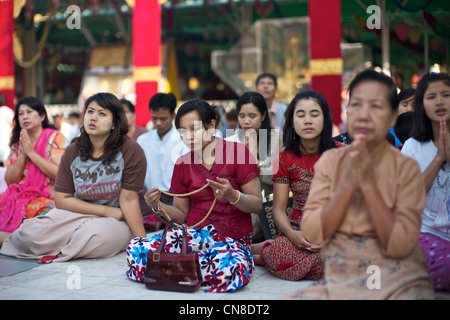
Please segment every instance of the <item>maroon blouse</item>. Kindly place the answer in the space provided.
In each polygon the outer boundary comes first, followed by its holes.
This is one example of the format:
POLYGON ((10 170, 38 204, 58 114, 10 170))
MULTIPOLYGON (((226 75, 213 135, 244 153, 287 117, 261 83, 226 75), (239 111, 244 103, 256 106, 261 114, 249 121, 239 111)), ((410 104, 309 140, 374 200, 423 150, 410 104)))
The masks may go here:
MULTIPOLYGON (((203 166, 201 161, 193 151, 189 152, 178 159, 175 165, 172 178, 170 192, 177 194, 188 193, 199 189, 207 183, 207 179, 214 180, 218 177, 224 178, 229 180, 234 189, 241 191, 241 186, 244 185, 254 178, 259 176, 258 168, 255 159, 244 144, 234 142, 226 141, 220 138, 216 137, 215 156, 215 160, 210 170, 208 170, 203 166)), ((220 234, 237 239, 248 236, 252 231, 251 213, 242 212, 226 200, 217 200, 212 212, 209 216, 198 228, 213 224, 220 234)), ((202 220, 209 210, 214 199, 214 194, 212 188, 208 187, 201 191, 190 196, 191 203, 191 207, 187 217, 186 224, 190 226, 195 224, 202 220)))

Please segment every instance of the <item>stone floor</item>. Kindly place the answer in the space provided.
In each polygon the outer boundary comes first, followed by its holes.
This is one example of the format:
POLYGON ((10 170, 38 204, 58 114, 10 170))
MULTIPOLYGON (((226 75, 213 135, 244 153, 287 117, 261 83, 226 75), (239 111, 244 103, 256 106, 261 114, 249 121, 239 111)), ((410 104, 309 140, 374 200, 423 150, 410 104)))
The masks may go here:
MULTIPOLYGON (((62 263, 40 264, 33 268, 22 272, 0 278, 0 300, 192 300, 199 301, 214 300, 218 301, 235 300, 250 300, 254 301, 283 299, 286 294, 311 285, 314 281, 290 281, 282 280, 273 276, 263 266, 257 266, 248 285, 234 293, 207 293, 201 290, 194 293, 184 293, 157 291, 148 290, 145 285, 128 279, 125 273, 127 269, 126 253, 122 252, 113 257, 104 259, 80 259, 62 263)), ((439 294, 436 298, 441 300, 450 299, 450 294, 439 294)))
POLYGON ((94 299, 103 300, 138 300, 142 299, 149 300, 220 300, 225 299, 242 300, 275 300, 292 291, 297 290, 312 283, 312 281, 303 281, 295 282, 282 280, 273 276, 263 267, 257 266, 249 284, 235 293, 206 293, 201 290, 194 293, 183 293, 156 291, 146 289, 145 285, 128 279, 125 274, 127 267, 125 251, 113 257, 106 259, 82 259, 61 263, 43 264, 29 270, 9 276, 0 278, 0 300, 13 299, 24 299, 33 300, 37 299, 64 300, 90 300, 94 299), (75 275, 79 275, 79 284, 75 280, 75 275))
POLYGON ((286 281, 275 277, 262 266, 257 266, 248 285, 234 293, 207 293, 201 290, 194 293, 185 293, 154 291, 147 289, 144 284, 130 280, 125 274, 128 268, 125 251, 113 257, 104 259, 81 259, 60 263, 40 264, 31 269, 5 277, 0 277, 0 300, 90 300, 94 299, 103 300, 227 300, 276 300, 293 291, 300 289, 313 283, 313 281, 286 281), (79 274, 79 282, 74 281, 79 274))

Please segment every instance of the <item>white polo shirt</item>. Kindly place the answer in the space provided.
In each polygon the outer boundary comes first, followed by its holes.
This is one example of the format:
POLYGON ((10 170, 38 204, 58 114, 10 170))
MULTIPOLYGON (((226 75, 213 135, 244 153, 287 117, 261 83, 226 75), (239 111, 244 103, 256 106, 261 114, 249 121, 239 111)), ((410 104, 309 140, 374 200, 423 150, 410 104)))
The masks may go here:
POLYGON ((149 190, 156 187, 167 192, 170 188, 174 166, 178 158, 190 151, 182 141, 179 133, 173 125, 171 130, 164 135, 163 139, 160 139, 156 129, 154 129, 141 135, 137 139, 137 141, 144 151, 147 161, 147 168, 145 180, 145 190, 149 190))

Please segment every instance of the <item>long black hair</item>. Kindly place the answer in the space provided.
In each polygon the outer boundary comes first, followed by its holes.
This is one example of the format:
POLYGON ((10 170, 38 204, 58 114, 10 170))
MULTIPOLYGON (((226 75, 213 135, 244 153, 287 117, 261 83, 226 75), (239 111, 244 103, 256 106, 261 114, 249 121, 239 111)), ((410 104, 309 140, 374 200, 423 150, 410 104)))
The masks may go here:
MULTIPOLYGON (((128 124, 124 109, 122 104, 116 96, 110 93, 97 93, 87 99, 84 106, 84 113, 86 113, 87 107, 94 101, 103 108, 112 112, 113 118, 113 126, 114 128, 105 142, 104 149, 104 153, 102 156, 102 163, 108 165, 112 162, 122 146, 124 139, 128 131, 128 124)), ((93 147, 88 134, 85 129, 83 124, 80 128, 80 136, 72 140, 76 143, 80 151, 80 157, 82 161, 88 160, 91 156, 93 151, 93 147)))
POLYGON ((15 106, 14 111, 13 127, 12 132, 10 143, 10 148, 19 141, 21 128, 20 129, 19 116, 19 109, 21 105, 27 105, 32 109, 38 112, 39 116, 45 115, 45 116, 42 122, 42 129, 49 128, 56 129, 54 125, 50 123, 45 106, 44 105, 41 100, 36 97, 25 97, 18 100, 15 106))
POLYGON ((430 83, 438 81, 443 81, 446 85, 450 87, 450 76, 445 73, 426 73, 417 84, 415 98, 414 102, 415 102, 413 126, 411 136, 415 139, 421 142, 425 142, 434 139, 434 136, 432 128, 431 120, 426 114, 423 101, 424 101, 424 97, 430 83))
POLYGON ((259 131, 266 135, 267 147, 267 151, 270 151, 271 143, 271 127, 270 116, 266 101, 263 96, 259 93, 255 91, 249 91, 242 94, 239 98, 236 105, 237 111, 239 115, 242 105, 250 103, 256 107, 261 115, 261 117, 264 117, 261 124, 260 130, 262 129, 265 131, 259 131))
POLYGON ((331 115, 330 108, 324 96, 321 94, 311 89, 298 92, 289 105, 286 114, 286 118, 283 130, 283 142, 285 149, 285 151, 292 150, 296 156, 301 157, 300 146, 300 136, 295 132, 293 124, 294 111, 297 104, 300 100, 307 100, 312 99, 318 103, 322 111, 324 119, 323 122, 323 129, 319 144, 319 152, 322 153, 329 149, 336 147, 336 144, 332 138, 332 129, 333 125, 331 115))

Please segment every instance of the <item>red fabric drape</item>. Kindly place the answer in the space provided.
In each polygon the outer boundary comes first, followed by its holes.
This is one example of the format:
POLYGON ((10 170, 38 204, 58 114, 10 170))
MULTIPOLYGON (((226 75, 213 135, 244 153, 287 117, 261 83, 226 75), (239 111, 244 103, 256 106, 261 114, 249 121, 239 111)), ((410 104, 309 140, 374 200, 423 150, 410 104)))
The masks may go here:
POLYGON ((158 91, 158 83, 160 76, 160 69, 161 59, 160 55, 161 49, 161 9, 158 0, 136 0, 133 10, 133 44, 134 66, 134 75, 136 94, 136 103, 135 107, 136 115, 136 124, 140 126, 145 126, 150 119, 149 102, 150 98, 158 91))
POLYGON ((14 107, 14 67, 13 44, 13 14, 14 0, 2 0, 0 3, 0 91, 5 97, 6 105, 12 108, 14 107))
POLYGON ((325 70, 312 72, 311 83, 311 87, 325 96, 330 107, 333 123, 337 125, 341 122, 341 101, 342 79, 342 69, 335 65, 342 65, 342 58, 340 45, 341 43, 341 0, 309 0, 309 7, 310 29, 310 60, 324 61, 325 70))

